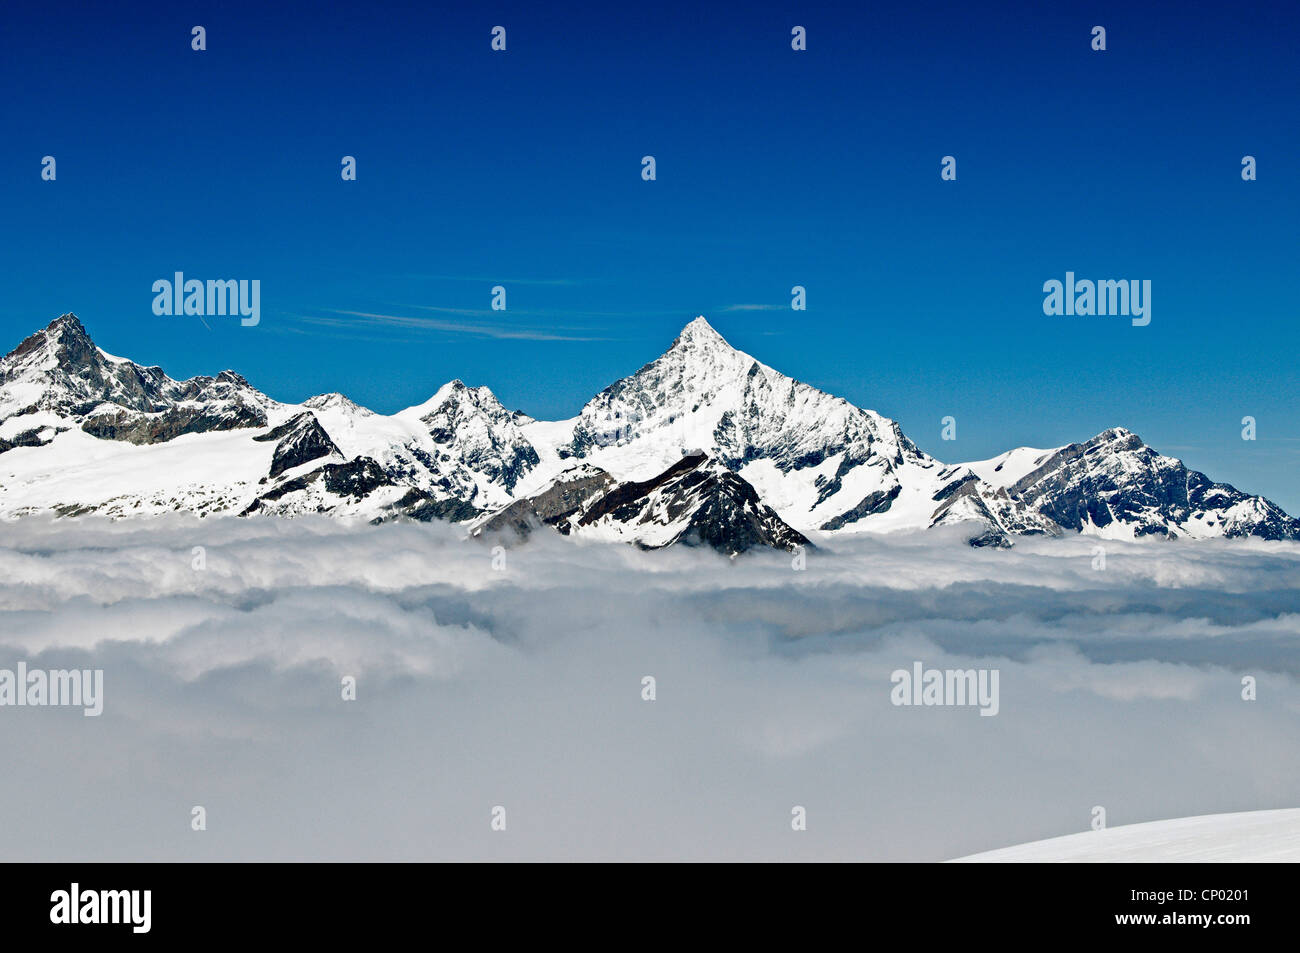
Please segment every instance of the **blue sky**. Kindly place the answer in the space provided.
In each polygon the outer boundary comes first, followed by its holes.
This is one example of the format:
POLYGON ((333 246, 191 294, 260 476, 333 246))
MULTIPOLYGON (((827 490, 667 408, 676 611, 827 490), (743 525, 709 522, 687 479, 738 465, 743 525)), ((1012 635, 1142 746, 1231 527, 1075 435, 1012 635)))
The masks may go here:
POLYGON ((336 389, 382 412, 420 402, 450 377, 491 386, 506 404, 543 417, 571 416, 595 391, 658 355, 687 320, 701 312, 735 345, 787 373, 895 418, 923 448, 948 461, 983 458, 1017 445, 1056 446, 1120 424, 1200 470, 1300 512, 1296 289, 1300 182, 1300 13, 1285 4, 746 4, 740 13, 681 4, 307 5, 272 12, 255 3, 111 3, 90 11, 5 5, 0 77, 8 94, 0 118, 0 200, 5 212, 0 351, 66 310, 77 312, 102 348, 186 376, 233 367, 279 400, 336 389), (153 315, 151 283, 178 270, 190 277, 261 279, 262 324, 153 315), (1044 317, 1042 283, 1071 271, 1082 277, 1151 279, 1152 324, 1137 329, 1120 317, 1044 317), (792 285, 808 288, 808 311, 789 310, 792 285), (494 284, 507 287, 508 311, 488 309, 494 284), (792 25, 808 28, 808 51, 790 50, 792 25), (957 157, 957 181, 940 181, 941 156, 957 157), (1257 156, 1259 181, 1242 182, 1239 162, 1257 156), (507 27, 507 52, 488 49, 495 24, 507 27), (41 156, 57 157, 57 181, 40 180, 41 156), (940 440, 940 419, 957 417, 958 441, 940 440), (207 51, 190 50, 192 25, 207 27, 207 51), (1242 416, 1258 419, 1258 441, 1240 440, 1242 416), (357 157, 357 181, 339 178, 342 155, 357 157), (1107 51, 1089 49, 1094 24, 1107 27, 1107 51), (644 154, 657 157, 657 181, 639 177, 644 154))

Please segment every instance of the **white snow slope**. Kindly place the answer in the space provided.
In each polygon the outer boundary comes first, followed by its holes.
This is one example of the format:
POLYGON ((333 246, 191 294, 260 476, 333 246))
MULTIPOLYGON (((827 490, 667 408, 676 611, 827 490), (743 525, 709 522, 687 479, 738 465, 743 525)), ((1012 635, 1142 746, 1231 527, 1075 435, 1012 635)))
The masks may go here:
POLYGON ((1196 816, 1114 827, 1063 836, 957 858, 951 863, 1042 862, 1300 862, 1300 809, 1275 810, 1196 816))

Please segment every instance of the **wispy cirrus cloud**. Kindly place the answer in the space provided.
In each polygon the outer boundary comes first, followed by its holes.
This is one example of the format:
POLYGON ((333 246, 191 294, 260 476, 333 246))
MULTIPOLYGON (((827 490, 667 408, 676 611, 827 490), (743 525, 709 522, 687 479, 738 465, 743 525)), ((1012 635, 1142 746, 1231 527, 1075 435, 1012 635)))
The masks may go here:
POLYGON ((359 325, 460 334, 483 338, 505 340, 558 341, 600 341, 608 338, 584 334, 564 333, 575 329, 550 324, 546 326, 494 323, 491 318, 492 312, 479 310, 417 306, 421 309, 452 317, 439 317, 345 310, 337 310, 324 315, 301 315, 300 320, 314 324, 333 327, 355 327, 359 325))
POLYGON ((725 312, 746 312, 779 311, 785 310, 790 306, 786 304, 740 303, 728 305, 721 307, 718 311, 725 312))
POLYGON ((444 275, 430 274, 404 274, 397 277, 411 279, 444 282, 485 283, 491 285, 499 284, 506 285, 571 287, 590 283, 593 279, 577 278, 516 278, 497 276, 444 275))

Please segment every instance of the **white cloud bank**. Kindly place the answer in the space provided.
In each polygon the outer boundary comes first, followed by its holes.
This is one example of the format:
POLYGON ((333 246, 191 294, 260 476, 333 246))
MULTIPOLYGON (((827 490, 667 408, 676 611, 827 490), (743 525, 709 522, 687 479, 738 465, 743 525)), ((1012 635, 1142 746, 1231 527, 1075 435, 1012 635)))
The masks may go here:
POLYGON ((343 526, 335 522, 173 518, 144 522, 22 522, 0 525, 0 664, 104 669, 104 714, 52 708, 0 708, 4 859, 829 859, 938 860, 1087 829, 1094 804, 1105 806, 1110 824, 1299 805, 1300 545, 1251 542, 1107 544, 1107 569, 1092 570, 1093 540, 1025 541, 1009 552, 974 551, 941 533, 863 540, 809 553, 806 572, 793 572, 788 554, 761 553, 731 562, 707 552, 580 544, 539 533, 494 571, 490 548, 439 525, 343 526), (889 674, 916 661, 938 668, 998 668, 1000 714, 981 718, 975 708, 893 707, 889 674), (340 699, 341 676, 358 677, 358 701, 340 699), (1258 678, 1258 701, 1241 700, 1241 676, 1258 678), (191 806, 206 807, 208 830, 190 830, 191 806), (489 829, 493 806, 506 807, 507 831, 489 829), (793 806, 807 808, 807 831, 790 830, 793 806), (657 679, 657 700, 641 700, 642 676, 657 679), (194 546, 203 547, 206 570, 193 570, 194 546))

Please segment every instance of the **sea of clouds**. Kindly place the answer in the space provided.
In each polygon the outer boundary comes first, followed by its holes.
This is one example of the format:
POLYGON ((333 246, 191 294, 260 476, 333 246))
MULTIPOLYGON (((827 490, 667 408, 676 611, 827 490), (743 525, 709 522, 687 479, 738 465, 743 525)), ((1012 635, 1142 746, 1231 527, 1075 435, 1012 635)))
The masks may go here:
POLYGON ((762 552, 730 560, 708 551, 578 543, 543 531, 503 555, 445 525, 346 525, 335 521, 173 518, 145 521, 22 521, 0 525, 0 667, 103 669, 104 714, 93 719, 71 708, 0 708, 1 860, 462 859, 938 860, 1087 829, 1098 804, 1112 826, 1177 816, 1300 806, 1300 651, 1300 545, 1250 541, 1106 543, 1106 569, 1094 569, 1096 539, 1024 540, 1011 551, 972 550, 947 531, 839 542, 808 552, 806 571, 794 571, 789 553, 762 552), (920 661, 928 668, 996 668, 1000 673, 1000 713, 891 705, 891 673, 920 661), (1241 699, 1243 675, 1257 678, 1258 701, 1241 699), (807 809, 807 831, 791 830, 793 806, 807 809), (341 678, 357 678, 357 700, 342 700, 341 678), (490 830, 493 807, 506 808, 506 831, 490 830), (206 808, 207 830, 191 830, 193 806, 206 808), (656 700, 641 699, 645 675, 656 678, 656 700))

